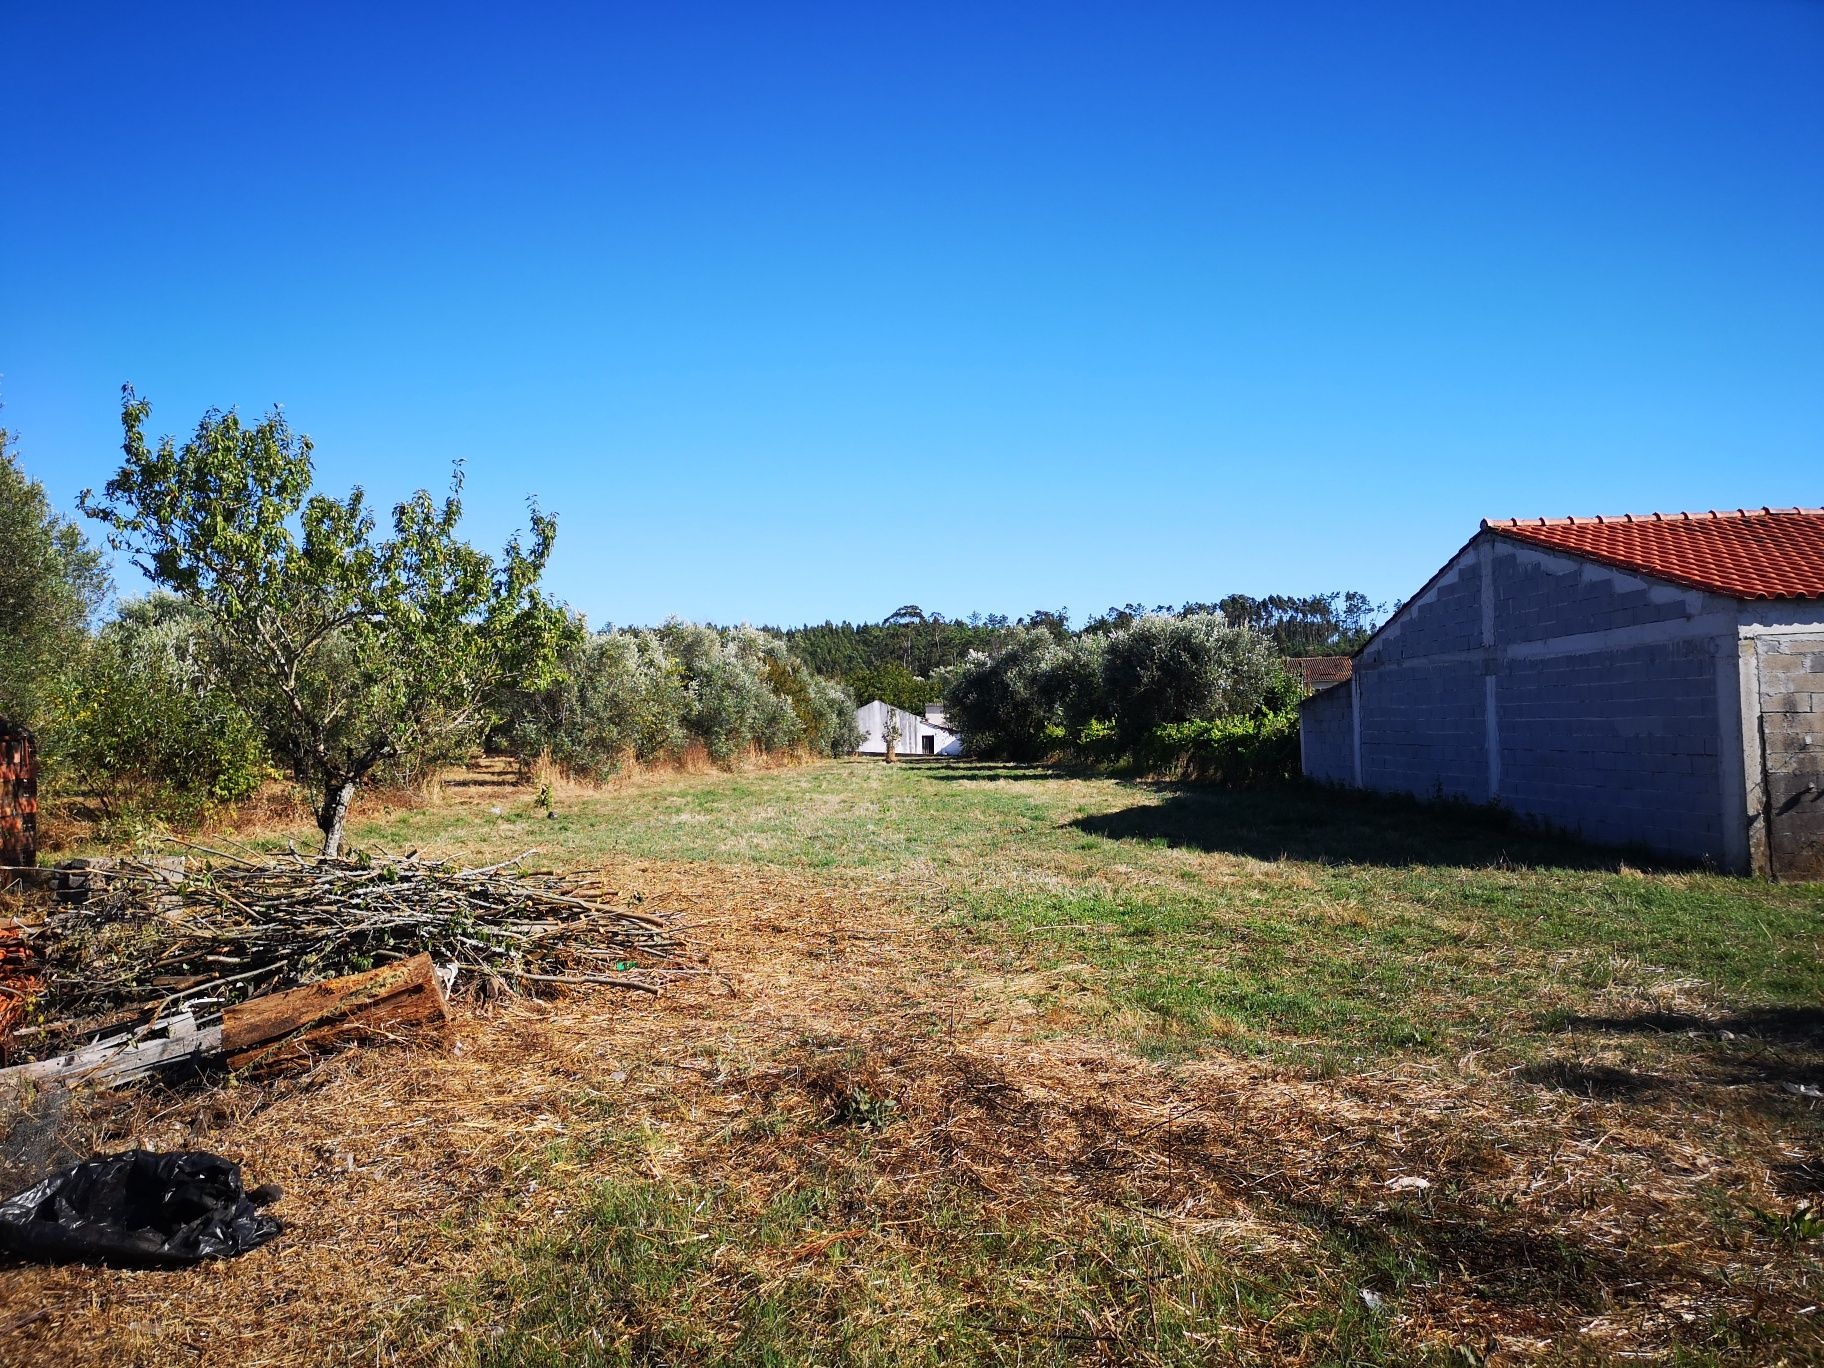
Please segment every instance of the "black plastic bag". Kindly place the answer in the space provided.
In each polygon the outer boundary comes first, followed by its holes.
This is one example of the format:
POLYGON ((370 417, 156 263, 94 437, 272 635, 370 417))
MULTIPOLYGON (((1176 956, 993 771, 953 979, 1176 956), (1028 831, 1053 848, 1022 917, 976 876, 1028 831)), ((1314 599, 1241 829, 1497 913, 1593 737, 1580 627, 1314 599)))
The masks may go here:
POLYGON ((259 1189, 251 1196, 243 1190, 239 1165, 205 1152, 158 1153, 134 1150, 71 1165, 0 1204, 0 1247, 34 1261, 75 1261, 174 1266, 240 1255, 274 1238, 283 1227, 259 1209, 254 1200, 277 1190, 259 1189))

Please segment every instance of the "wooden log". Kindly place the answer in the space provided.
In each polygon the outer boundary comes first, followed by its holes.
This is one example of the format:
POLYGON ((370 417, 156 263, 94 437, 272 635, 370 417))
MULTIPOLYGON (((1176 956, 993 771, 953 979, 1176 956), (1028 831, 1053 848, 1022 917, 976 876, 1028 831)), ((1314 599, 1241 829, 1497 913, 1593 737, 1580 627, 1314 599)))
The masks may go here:
POLYGON ((329 1049, 381 1037, 417 1036, 440 1031, 449 1019, 447 1000, 429 954, 422 954, 370 971, 274 993, 225 1009, 220 1044, 232 1069, 264 1069, 302 1062, 329 1049))

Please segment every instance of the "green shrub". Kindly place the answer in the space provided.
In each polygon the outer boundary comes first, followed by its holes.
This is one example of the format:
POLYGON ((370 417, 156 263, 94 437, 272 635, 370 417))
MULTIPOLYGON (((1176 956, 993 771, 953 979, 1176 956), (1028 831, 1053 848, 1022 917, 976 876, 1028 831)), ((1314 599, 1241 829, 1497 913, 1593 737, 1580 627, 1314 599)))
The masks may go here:
POLYGON ((1077 756, 1092 763, 1116 764, 1127 756, 1127 750, 1114 724, 1100 719, 1093 719, 1080 727, 1072 739, 1072 748, 1077 756))
POLYGON ((1108 637, 1102 677, 1103 708, 1098 715, 1109 717, 1129 743, 1139 749, 1161 725, 1250 715, 1281 700, 1285 671, 1269 639, 1248 629, 1231 627, 1217 615, 1201 614, 1185 617, 1146 616, 1108 637))
POLYGON ((615 773, 629 756, 648 763, 676 753, 686 744, 684 680, 657 640, 648 635, 629 631, 581 635, 560 649, 558 678, 541 690, 514 694, 503 705, 509 715, 501 739, 509 750, 527 760, 545 754, 566 771, 581 778, 600 779, 615 773))
POLYGON ((54 512, 41 483, 29 477, 18 461, 9 432, 0 427, 0 643, 0 717, 29 728, 43 729, 52 723, 60 679, 71 660, 86 644, 89 618, 106 596, 108 579, 100 553, 86 541, 79 527, 54 512))
POLYGON ((1278 764, 1264 738, 1275 731, 1263 719, 1289 715, 1303 689, 1285 670, 1266 637, 1204 613, 1186 617, 1140 616, 1119 629, 1062 640, 1042 630, 1021 630, 998 657, 972 657, 950 677, 945 696, 950 716, 972 754, 1015 760, 1039 760, 1061 755, 1101 764, 1133 763, 1147 769, 1189 769, 1218 774, 1268 773, 1278 764), (1241 753, 1258 745, 1260 757, 1241 753))
POLYGON ((1300 773, 1299 728, 1296 708, 1250 717, 1163 724, 1155 728, 1132 753, 1135 765, 1151 773, 1168 773, 1181 778, 1245 788, 1286 782, 1300 773))
POLYGON ((102 629, 65 673, 54 720, 43 733, 46 776, 51 790, 91 797, 113 821, 139 817, 180 826, 196 823, 215 810, 251 796, 272 772, 255 726, 216 676, 206 622, 173 597, 161 595, 125 605, 119 618, 102 629))
POLYGON ((1006 649, 995 657, 971 656, 949 681, 944 695, 949 721, 961 733, 965 748, 973 754, 1017 760, 1039 760, 1051 751, 1047 729, 1065 724, 1060 701, 1067 691, 1062 681, 1073 671, 1073 662, 1054 635, 1042 629, 1015 630, 1006 649))

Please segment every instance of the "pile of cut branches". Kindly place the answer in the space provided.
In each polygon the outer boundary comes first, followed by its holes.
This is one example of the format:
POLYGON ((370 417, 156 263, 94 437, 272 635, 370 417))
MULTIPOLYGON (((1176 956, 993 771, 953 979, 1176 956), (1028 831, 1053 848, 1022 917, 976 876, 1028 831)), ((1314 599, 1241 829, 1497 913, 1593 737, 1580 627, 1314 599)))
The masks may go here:
POLYGON ((411 855, 347 858, 243 856, 216 850, 208 863, 129 858, 82 870, 44 922, 21 927, 42 984, 35 1006, 36 1027, 18 1032, 53 1042, 102 1018, 159 1017, 182 1011, 206 1021, 234 1002, 428 952, 459 992, 536 994, 550 984, 603 985, 651 992, 675 946, 666 917, 614 905, 590 877, 528 871, 525 856, 473 869, 411 855))

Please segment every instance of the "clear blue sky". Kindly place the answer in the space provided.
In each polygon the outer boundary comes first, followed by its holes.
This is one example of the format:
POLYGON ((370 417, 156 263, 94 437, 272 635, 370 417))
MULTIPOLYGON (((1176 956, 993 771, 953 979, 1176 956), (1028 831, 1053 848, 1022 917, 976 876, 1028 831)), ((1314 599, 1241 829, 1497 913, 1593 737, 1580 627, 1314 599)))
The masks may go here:
POLYGON ((118 464, 117 387, 130 379, 154 404, 157 430, 186 432, 209 404, 259 411, 276 402, 317 442, 320 481, 392 501, 468 458, 473 537, 498 544, 534 492, 562 518, 551 584, 594 621, 877 619, 905 601, 953 614, 1358 587, 1380 598, 1410 594, 1483 517, 1824 502, 1824 4, 1787 0, 1091 5, 31 5, 11 0, 0 11, 6 86, 0 246, 0 397, 27 464, 66 506, 118 464))

